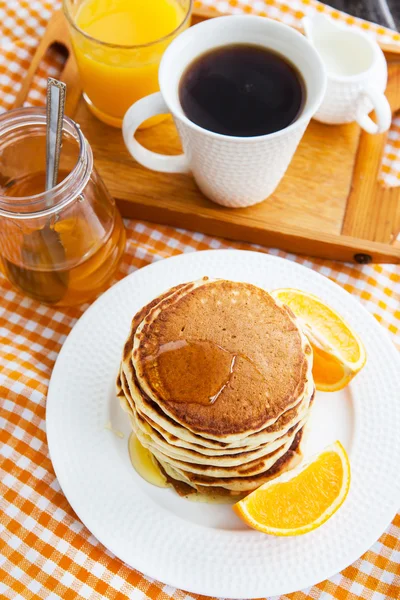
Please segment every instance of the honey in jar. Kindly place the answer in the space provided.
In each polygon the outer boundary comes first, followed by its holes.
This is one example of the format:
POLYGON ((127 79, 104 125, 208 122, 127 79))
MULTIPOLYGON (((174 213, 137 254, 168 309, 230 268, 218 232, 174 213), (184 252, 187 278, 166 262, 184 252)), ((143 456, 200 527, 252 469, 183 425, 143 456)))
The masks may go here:
POLYGON ((45 153, 46 117, 44 109, 25 108, 12 111, 0 116, 0 150, 2 158, 0 168, 0 265, 3 272, 13 285, 23 293, 41 302, 58 306, 68 306, 82 303, 92 299, 108 287, 115 273, 125 247, 125 231, 120 214, 93 165, 92 150, 79 128, 70 118, 64 117, 62 146, 58 183, 52 190, 45 192, 45 153))

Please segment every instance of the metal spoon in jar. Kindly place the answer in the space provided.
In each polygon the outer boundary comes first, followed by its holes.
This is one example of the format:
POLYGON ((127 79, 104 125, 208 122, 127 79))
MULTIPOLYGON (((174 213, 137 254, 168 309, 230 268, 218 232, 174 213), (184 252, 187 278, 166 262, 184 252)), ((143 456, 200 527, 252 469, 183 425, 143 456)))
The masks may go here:
MULTIPOLYGON (((21 251, 22 262, 30 267, 18 266, 8 261, 4 261, 9 278, 22 290, 32 297, 39 301, 51 304, 59 302, 65 294, 68 288, 68 272, 57 270, 57 266, 65 262, 65 251, 58 233, 52 227, 52 221, 47 221, 43 228, 24 235, 21 251), (55 265, 52 271, 51 265, 55 265)), ((58 169, 61 150, 63 121, 66 91, 66 84, 52 78, 48 78, 47 86, 46 121, 46 177, 45 190, 50 191, 57 183, 58 169)), ((46 208, 51 208, 53 202, 52 194, 48 193, 46 200, 46 208)))

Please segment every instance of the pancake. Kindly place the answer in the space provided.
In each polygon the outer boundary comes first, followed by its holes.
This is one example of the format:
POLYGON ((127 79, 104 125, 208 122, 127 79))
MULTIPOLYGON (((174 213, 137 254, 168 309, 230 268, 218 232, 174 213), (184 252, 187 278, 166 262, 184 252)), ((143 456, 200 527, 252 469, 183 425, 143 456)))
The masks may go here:
POLYGON ((123 351, 117 382, 117 396, 140 443, 150 451, 171 483, 179 493, 197 491, 205 495, 226 494, 235 496, 249 492, 298 463, 300 459, 300 441, 307 423, 315 390, 312 375, 312 354, 311 347, 296 318, 288 308, 278 303, 265 291, 250 284, 204 278, 198 281, 175 286, 150 302, 135 315, 123 351))
POLYGON ((301 429, 296 436, 291 446, 285 454, 279 458, 271 468, 260 474, 246 477, 234 478, 212 478, 175 469, 161 460, 156 460, 161 466, 163 471, 169 476, 171 482, 175 489, 179 489, 179 483, 184 483, 202 493, 214 494, 217 491, 227 490, 233 495, 249 493, 272 479, 293 468, 301 461, 302 456, 300 447, 303 433, 301 429))
MULTIPOLYGON (((126 392, 122 392, 121 378, 119 376, 117 386, 119 390, 118 395, 122 400, 121 404, 125 411, 129 414, 134 425, 135 432, 139 429, 143 435, 150 437, 153 443, 162 451, 170 450, 171 456, 180 456, 188 459, 192 456, 195 462, 202 462, 202 458, 207 463, 207 457, 222 456, 220 457, 234 456, 240 454, 250 455, 251 452, 258 452, 263 448, 266 455, 267 449, 278 447, 285 439, 285 437, 298 423, 307 421, 310 405, 314 397, 314 393, 311 394, 304 408, 293 423, 289 427, 285 426, 282 430, 275 434, 272 440, 267 437, 258 444, 250 444, 245 446, 220 448, 214 449, 203 447, 200 443, 192 444, 187 443, 185 446, 178 445, 174 445, 179 439, 174 436, 164 437, 154 425, 141 415, 133 404, 127 400, 126 392)), ((253 436, 261 438, 263 431, 253 436)), ((285 421, 286 413, 280 420, 285 421)))
POLYGON ((280 437, 276 438, 272 443, 261 444, 257 447, 228 448, 215 450, 204 448, 197 444, 189 450, 185 448, 175 447, 168 443, 166 439, 133 409, 122 390, 119 378, 118 383, 119 390, 118 395, 121 401, 121 406, 130 416, 132 428, 143 445, 151 449, 152 442, 158 450, 168 454, 173 458, 177 458, 202 464, 222 464, 224 465, 243 464, 255 458, 260 457, 271 452, 283 444, 294 431, 298 429, 297 424, 303 427, 307 420, 310 406, 313 400, 314 394, 311 395, 311 400, 307 406, 307 410, 303 413, 301 418, 287 431, 283 431, 280 437), (222 458, 223 462, 213 462, 214 457, 222 458), (230 460, 226 460, 228 456, 230 460))
POLYGON ((234 443, 224 444, 205 439, 188 432, 183 427, 173 423, 171 419, 162 415, 159 411, 150 412, 154 418, 150 418, 148 409, 143 412, 139 410, 140 400, 136 395, 136 404, 131 396, 123 371, 120 376, 125 395, 128 400, 132 410, 168 443, 173 446, 185 448, 207 454, 212 455, 228 453, 233 454, 268 443, 272 442, 285 433, 306 415, 314 392, 314 386, 312 380, 308 382, 308 386, 302 400, 296 406, 285 413, 271 426, 254 434, 250 435, 247 439, 234 443))
POLYGON ((289 441, 293 441, 296 432, 305 425, 306 418, 273 442, 254 449, 247 449, 241 452, 233 454, 223 454, 205 455, 199 452, 191 450, 173 447, 168 444, 157 436, 153 430, 147 425, 147 430, 145 430, 145 423, 139 424, 139 418, 132 413, 131 418, 132 427, 142 445, 146 447, 154 453, 153 450, 165 455, 172 459, 200 465, 220 466, 224 467, 239 466, 270 454, 275 450, 279 448, 289 441))
MULTIPOLYGON (((311 348, 294 319, 284 307, 279 306, 268 293, 252 285, 219 280, 215 281, 201 280, 187 289, 181 289, 162 300, 150 310, 137 329, 134 338, 132 362, 140 388, 164 413, 187 429, 210 439, 226 442, 238 441, 273 424, 284 412, 294 407, 304 393, 311 360, 311 348), (235 365, 230 378, 213 404, 203 405, 193 401, 178 402, 173 399, 166 376, 174 375, 160 368, 162 355, 159 350, 186 339, 194 343, 198 340, 205 340, 235 357, 235 365)), ((125 363, 123 368, 134 398, 136 389, 132 389, 125 363)))
MULTIPOLYGON (((252 460, 249 462, 233 466, 216 466, 208 464, 193 463, 173 458, 159 451, 151 443, 148 447, 156 459, 168 464, 175 468, 188 472, 215 478, 247 477, 251 475, 256 475, 265 471, 272 467, 277 460, 287 452, 293 442, 295 436, 291 435, 289 439, 281 446, 265 456, 252 460)), ((300 424, 295 431, 300 430, 300 424)))
MULTIPOLYGON (((133 319, 130 333, 124 348, 122 364, 121 366, 123 383, 127 397, 139 413, 145 419, 164 436, 166 440, 174 445, 196 449, 196 447, 192 448, 192 444, 197 444, 211 449, 246 446, 252 445, 256 446, 267 441, 273 441, 282 431, 286 431, 298 421, 297 415, 302 416, 308 407, 312 392, 307 389, 296 405, 284 413, 282 418, 260 432, 260 435, 253 434, 249 437, 231 442, 225 442, 204 438, 201 434, 192 432, 185 427, 174 421, 172 417, 168 415, 140 389, 131 360, 133 340, 138 325, 145 316, 164 299, 173 296, 174 291, 191 288, 193 284, 186 286, 179 286, 155 300, 141 310, 133 319)), ((306 380, 312 381, 311 371, 312 363, 309 359, 306 380)))

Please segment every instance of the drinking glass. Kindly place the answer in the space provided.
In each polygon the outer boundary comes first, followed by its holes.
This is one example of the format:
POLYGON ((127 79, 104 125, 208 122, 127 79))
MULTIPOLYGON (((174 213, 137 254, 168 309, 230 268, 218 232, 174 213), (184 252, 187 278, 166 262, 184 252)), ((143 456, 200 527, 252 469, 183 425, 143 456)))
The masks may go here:
POLYGON ((0 116, 0 268, 13 285, 21 292, 43 303, 58 306, 66 306, 83 303, 95 297, 108 286, 115 272, 125 247, 125 232, 122 220, 114 202, 93 165, 92 152, 78 125, 65 116, 63 124, 63 136, 58 183, 53 189, 45 192, 46 138, 46 109, 34 108, 23 108, 10 111, 0 116))
MULTIPOLYGON (((182 16, 180 25, 160 39, 137 45, 123 45, 105 42, 94 38, 78 26, 77 19, 81 7, 88 0, 63 0, 63 7, 69 26, 72 43, 77 61, 85 99, 91 111, 104 122, 115 127, 121 127, 124 114, 131 104, 143 97, 159 90, 158 79, 158 68, 163 52, 176 36, 189 26, 192 8, 192 0, 164 0, 176 3, 182 16)), ((150 126, 161 120, 159 118, 150 120, 146 125, 150 126)), ((112 12, 112 3, 110 3, 110 15, 112 12)), ((149 23, 149 32, 151 32, 151 23, 149 23)), ((130 0, 133 4, 136 0, 130 0)))

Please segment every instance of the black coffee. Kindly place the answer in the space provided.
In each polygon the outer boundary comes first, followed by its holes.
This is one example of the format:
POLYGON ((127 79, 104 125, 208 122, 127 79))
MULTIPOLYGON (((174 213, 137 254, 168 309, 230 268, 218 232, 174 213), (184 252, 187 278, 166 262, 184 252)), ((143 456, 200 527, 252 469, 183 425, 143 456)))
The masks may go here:
POLYGON ((181 79, 179 91, 180 102, 184 112, 191 121, 207 130, 226 135, 246 137, 263 135, 284 129, 294 121, 301 111, 305 101, 306 89, 302 76, 292 64, 280 55, 262 46, 246 44, 236 44, 211 50, 198 58, 187 68, 181 79))

